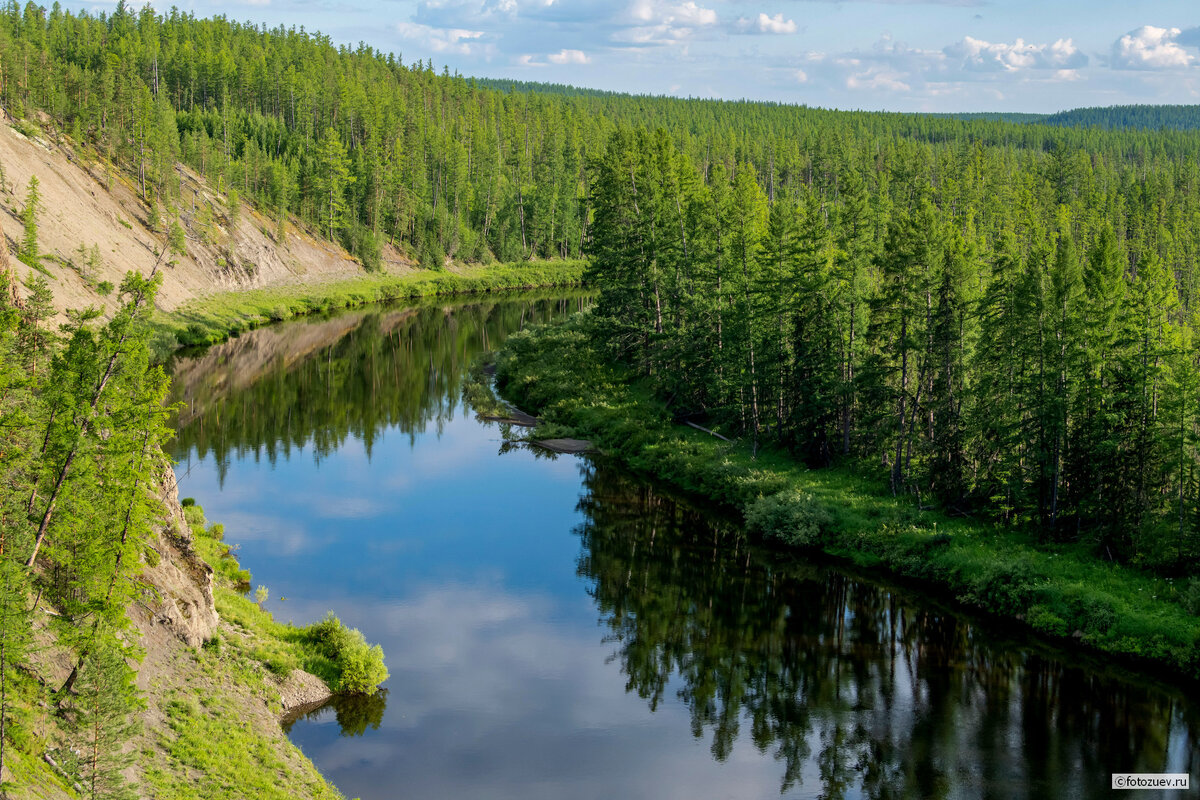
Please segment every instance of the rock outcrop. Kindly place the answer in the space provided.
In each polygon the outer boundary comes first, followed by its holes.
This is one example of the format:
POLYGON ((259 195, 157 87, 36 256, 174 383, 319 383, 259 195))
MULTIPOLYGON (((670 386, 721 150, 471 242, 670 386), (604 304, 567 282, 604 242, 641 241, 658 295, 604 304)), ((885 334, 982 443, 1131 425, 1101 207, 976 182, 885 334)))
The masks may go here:
POLYGON ((197 647, 214 636, 219 622, 213 592, 213 570, 194 550, 192 537, 181 506, 174 471, 167 467, 160 478, 162 498, 168 512, 167 520, 153 546, 157 554, 157 563, 148 563, 141 576, 149 591, 143 601, 131 609, 131 614, 142 629, 161 627, 189 646, 197 647))

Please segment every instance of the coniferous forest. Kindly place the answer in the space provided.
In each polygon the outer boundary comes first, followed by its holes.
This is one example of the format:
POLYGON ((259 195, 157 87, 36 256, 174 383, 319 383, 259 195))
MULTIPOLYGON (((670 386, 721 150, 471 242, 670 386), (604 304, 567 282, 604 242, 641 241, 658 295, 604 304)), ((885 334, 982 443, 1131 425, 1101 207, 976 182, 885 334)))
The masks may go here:
MULTIPOLYGON (((817 468, 850 464, 883 477, 890 492, 928 507, 1028 530, 1040 542, 1082 543, 1100 557, 1172 576, 1194 576, 1200 552, 1200 150, 1194 109, 1089 109, 1035 120, 833 111, 765 103, 670 99, 471 79, 296 29, 274 29, 119 4, 110 15, 10 3, 0 9, 0 105, 17 128, 72 142, 130 176, 165 232, 193 207, 175 165, 185 162, 227 196, 241 197, 281 224, 294 217, 376 270, 386 243, 431 269, 453 259, 478 262, 587 257, 598 296, 592 329, 610 356, 636 372, 677 417, 709 424, 817 468)), ((70 679, 96 797, 124 768, 118 719, 136 704, 121 631, 150 520, 159 512, 150 487, 164 468, 166 378, 148 359, 148 318, 159 278, 130 277, 121 290, 126 305, 109 321, 80 311, 56 334, 46 284, 31 282, 21 303, 5 270, 0 336, 0 758, 3 754, 7 677, 25 657, 31 598, 46 596, 63 614, 63 631, 80 657, 70 679)), ((37 260, 37 185, 30 190, 22 260, 37 260)))

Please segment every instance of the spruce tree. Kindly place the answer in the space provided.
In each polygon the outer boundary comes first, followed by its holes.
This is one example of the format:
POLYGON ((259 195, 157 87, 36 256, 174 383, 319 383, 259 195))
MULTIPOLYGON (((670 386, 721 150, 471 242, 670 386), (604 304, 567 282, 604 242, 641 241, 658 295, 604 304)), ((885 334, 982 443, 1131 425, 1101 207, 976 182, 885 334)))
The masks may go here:
POLYGON ((38 239, 38 226, 37 219, 41 212, 41 198, 38 179, 36 175, 31 177, 26 195, 24 207, 21 215, 24 231, 18 257, 25 264, 35 269, 40 269, 40 253, 38 239))

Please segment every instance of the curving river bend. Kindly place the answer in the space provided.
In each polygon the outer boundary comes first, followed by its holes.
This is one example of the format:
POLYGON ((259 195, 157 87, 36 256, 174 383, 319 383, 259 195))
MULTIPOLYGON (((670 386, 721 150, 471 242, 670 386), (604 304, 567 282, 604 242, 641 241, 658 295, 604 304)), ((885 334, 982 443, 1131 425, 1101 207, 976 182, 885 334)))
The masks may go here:
POLYGON ((1110 794, 1141 798, 1187 796, 1200 790, 1200 704, 1183 689, 1012 636, 914 593, 748 543, 729 521, 685 502, 601 459, 554 457, 504 443, 505 427, 480 421, 462 403, 462 379, 474 360, 526 325, 560 318, 586 305, 585 295, 557 293, 375 308, 263 328, 174 363, 174 398, 182 403, 175 446, 181 495, 197 497, 210 519, 222 522, 277 618, 308 624, 330 609, 384 648, 392 678, 376 698, 340 700, 291 724, 290 736, 347 797, 390 798, 1077 798, 1109 796, 1110 772, 1189 772, 1192 792, 1110 794))

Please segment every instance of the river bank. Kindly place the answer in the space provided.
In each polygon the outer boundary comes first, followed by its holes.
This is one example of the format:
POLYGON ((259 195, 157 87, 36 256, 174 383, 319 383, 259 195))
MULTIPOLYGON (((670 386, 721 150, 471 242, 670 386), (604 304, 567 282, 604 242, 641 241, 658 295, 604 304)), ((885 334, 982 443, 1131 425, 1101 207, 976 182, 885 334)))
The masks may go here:
POLYGON ((1027 626, 1038 634, 1196 679, 1200 677, 1200 619, 1189 608, 1196 600, 1196 586, 1155 576, 1097 559, 1082 546, 1038 544, 1027 532, 914 507, 910 499, 889 497, 883 482, 848 468, 809 470, 782 453, 766 451, 753 457, 748 443, 730 442, 673 422, 665 407, 593 346, 586 316, 577 316, 563 325, 513 335, 497 358, 497 387, 507 399, 542 418, 533 438, 584 437, 633 468, 742 515, 753 533, 926 585, 968 607, 1027 626))
POLYGON ((274 287, 223 292, 194 300, 174 310, 157 314, 155 318, 155 353, 160 360, 179 348, 215 344, 240 333, 267 324, 310 314, 396 300, 542 288, 576 286, 582 283, 584 268, 583 261, 539 261, 508 264, 461 266, 446 270, 396 273, 363 273, 353 278, 324 282, 299 283, 274 287))

